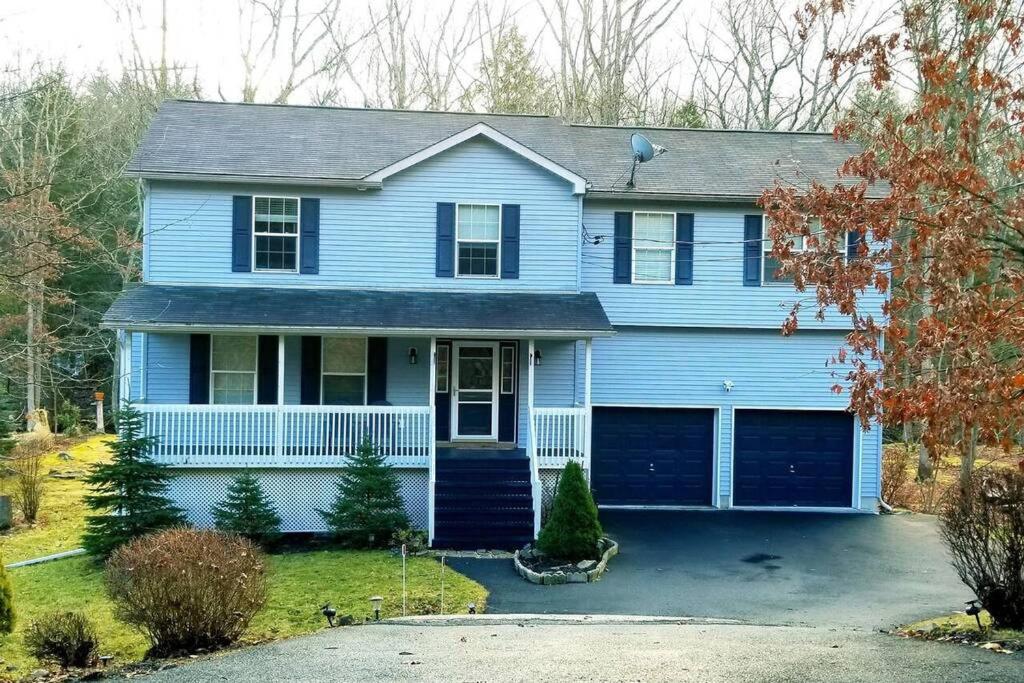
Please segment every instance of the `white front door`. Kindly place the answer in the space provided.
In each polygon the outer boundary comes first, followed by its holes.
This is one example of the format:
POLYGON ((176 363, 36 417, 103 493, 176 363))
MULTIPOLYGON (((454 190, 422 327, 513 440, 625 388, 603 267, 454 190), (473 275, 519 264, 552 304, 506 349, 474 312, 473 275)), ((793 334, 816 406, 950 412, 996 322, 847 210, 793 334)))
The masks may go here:
POLYGON ((498 424, 497 367, 498 344, 486 342, 454 342, 453 347, 453 391, 452 430, 453 440, 486 440, 497 441, 498 424))

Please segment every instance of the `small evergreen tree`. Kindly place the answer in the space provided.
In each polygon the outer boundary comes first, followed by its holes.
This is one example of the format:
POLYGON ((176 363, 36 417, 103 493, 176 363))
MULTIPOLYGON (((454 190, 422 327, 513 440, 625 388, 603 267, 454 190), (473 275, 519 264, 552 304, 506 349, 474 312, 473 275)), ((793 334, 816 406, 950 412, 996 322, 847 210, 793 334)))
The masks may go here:
POLYGON ((15 622, 15 617, 12 588, 8 574, 2 563, 0 563, 0 634, 10 634, 13 630, 15 622))
POLYGON ((183 511, 172 503, 165 493, 171 476, 166 465, 155 462, 149 455, 157 437, 145 436, 145 417, 131 402, 126 402, 118 417, 119 437, 109 445, 112 455, 112 462, 95 464, 84 481, 91 486, 93 492, 84 497, 88 508, 97 514, 87 516, 83 545, 90 554, 105 558, 115 549, 133 538, 156 530, 186 524, 183 511))
POLYGON ((598 517, 598 513, 582 468, 576 461, 569 461, 561 475, 549 518, 538 536, 537 548, 545 554, 556 558, 574 562, 586 559, 595 559, 598 552, 598 542, 603 533, 598 517))
POLYGON ((281 521, 276 509, 264 492, 258 479, 246 470, 235 478, 229 486, 225 500, 212 508, 216 528, 221 531, 241 535, 266 548, 275 544, 281 537, 280 525, 281 521))
POLYGON ((409 524, 400 493, 398 478, 381 453, 370 441, 366 440, 359 447, 356 453, 340 476, 337 485, 337 495, 329 510, 319 512, 337 540, 354 547, 378 547, 387 545, 395 532, 407 528, 409 524))

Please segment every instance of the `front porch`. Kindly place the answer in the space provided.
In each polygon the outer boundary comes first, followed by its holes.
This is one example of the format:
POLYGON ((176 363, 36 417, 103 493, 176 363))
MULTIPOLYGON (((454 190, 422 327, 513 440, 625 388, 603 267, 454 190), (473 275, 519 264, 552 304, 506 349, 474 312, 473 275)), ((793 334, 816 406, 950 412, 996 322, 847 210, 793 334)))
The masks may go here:
MULTIPOLYGON (((501 516, 501 508, 486 510, 488 498, 508 496, 510 518, 521 519, 523 476, 529 491, 525 503, 532 510, 531 536, 539 530, 543 494, 542 471, 562 467, 572 458, 590 469, 591 337, 611 334, 610 326, 590 324, 604 315, 595 297, 583 295, 443 294, 455 308, 461 330, 426 328, 412 332, 409 325, 385 325, 379 322, 352 328, 328 326, 321 310, 318 327, 310 329, 311 320, 275 321, 260 311, 260 297, 278 298, 280 291, 236 291, 238 307, 248 307, 248 325, 229 325, 226 313, 175 308, 176 295, 164 302, 143 300, 146 308, 177 319, 173 322, 135 319, 111 325, 118 330, 121 396, 132 396, 147 417, 147 431, 157 438, 153 457, 183 473, 248 468, 265 472, 320 471, 343 467, 364 441, 374 444, 393 467, 426 478, 427 530, 432 542, 439 523, 463 524, 475 518, 501 516), (521 329, 508 329, 508 316, 494 320, 493 311, 508 307, 502 301, 516 304, 521 329), (570 330, 574 315, 589 321, 570 330), (439 497, 444 500, 440 523, 435 514, 439 497)), ((490 545, 487 538, 464 533, 456 538, 448 527, 443 538, 475 548, 490 545)), ((329 303, 346 292, 316 292, 313 299, 329 303)), ((293 305, 304 297, 292 292, 286 295, 293 305)), ((159 299, 175 287, 159 287, 159 299)), ((423 293, 435 301, 440 293, 423 293)), ((374 298, 361 292, 364 303, 374 298)))

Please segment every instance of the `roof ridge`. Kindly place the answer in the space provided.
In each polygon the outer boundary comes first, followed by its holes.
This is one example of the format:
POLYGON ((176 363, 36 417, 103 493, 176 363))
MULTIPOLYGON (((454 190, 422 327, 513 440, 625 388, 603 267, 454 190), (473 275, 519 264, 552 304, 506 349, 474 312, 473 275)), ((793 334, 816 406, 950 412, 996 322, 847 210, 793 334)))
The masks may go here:
POLYGON ((773 134, 820 136, 833 137, 833 132, 823 131, 780 130, 764 129, 726 128, 705 128, 660 126, 640 125, 632 126, 622 125, 570 123, 569 128, 598 128, 616 130, 653 130, 699 132, 732 133, 773 134))
POLYGON ((344 111, 431 114, 520 118, 546 119, 562 123, 561 117, 542 114, 520 114, 465 111, 461 110, 455 111, 423 109, 410 109, 344 106, 303 104, 243 102, 207 100, 184 98, 166 98, 164 102, 173 102, 189 104, 218 105, 296 109, 331 110, 344 111))

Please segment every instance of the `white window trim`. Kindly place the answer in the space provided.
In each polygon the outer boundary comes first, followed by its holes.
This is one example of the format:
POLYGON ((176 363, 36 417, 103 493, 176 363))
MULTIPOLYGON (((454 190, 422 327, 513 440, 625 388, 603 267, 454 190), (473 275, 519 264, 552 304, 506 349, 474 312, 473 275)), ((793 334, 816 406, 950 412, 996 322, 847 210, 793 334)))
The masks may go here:
MULTIPOLYGON (((765 248, 765 242, 769 239, 767 235, 767 215, 762 214, 762 225, 760 250, 761 256, 760 280, 762 285, 777 286, 793 286, 792 280, 780 280, 774 279, 770 281, 765 279, 765 264, 767 259, 766 254, 770 253, 765 248)), ((802 236, 802 246, 799 248, 792 248, 791 252, 798 253, 802 253, 813 250, 807 247, 808 236, 802 236)), ((844 263, 847 262, 847 246, 845 240, 839 250, 844 263)))
POLYGON ((324 405, 324 376, 354 376, 363 377, 363 394, 362 405, 367 405, 368 391, 368 356, 369 348, 368 337, 355 337, 365 339, 364 350, 364 369, 362 373, 346 372, 328 372, 324 370, 325 364, 326 340, 330 337, 321 337, 320 382, 320 396, 319 401, 320 405, 324 405))
POLYGON ((465 202, 456 204, 454 232, 454 262, 455 277, 463 279, 501 279, 501 252, 503 213, 501 203, 481 202, 465 202), (460 239, 458 234, 459 214, 463 206, 498 207, 498 235, 497 240, 473 239, 460 239), (483 275, 461 274, 459 270, 459 245, 463 242, 467 243, 486 244, 496 243, 497 248, 496 255, 496 271, 494 275, 483 275))
POLYGON ((512 395, 515 393, 516 377, 516 346, 499 346, 499 357, 498 361, 499 365, 499 395, 512 395), (511 374, 509 378, 511 386, 507 392, 504 388, 504 382, 505 378, 504 373, 505 357, 507 351, 511 357, 511 374))
POLYGON ((254 367, 252 371, 242 370, 215 370, 213 361, 214 353, 215 337, 236 336, 254 336, 252 335, 211 335, 210 340, 209 363, 210 370, 209 377, 209 401, 210 405, 256 405, 258 397, 259 365, 259 339, 256 335, 256 353, 254 367), (251 374, 253 377, 252 401, 248 404, 216 404, 214 400, 214 378, 216 374, 251 374))
MULTIPOLYGON (((252 272, 269 273, 296 274, 300 272, 301 262, 301 196, 265 195, 260 194, 251 196, 251 223, 250 227, 252 272), (294 234, 296 246, 296 260, 294 269, 256 268, 256 247, 257 235, 255 226, 256 218, 255 202, 257 198, 272 200, 274 199, 295 200, 297 208, 296 221, 296 230, 294 234)), ((270 236, 274 237, 291 236, 286 233, 260 233, 260 236, 270 236)))
POLYGON ((631 283, 643 285, 674 285, 676 268, 676 244, 675 240, 676 230, 676 216, 673 212, 653 211, 633 211, 631 220, 633 233, 631 240, 631 283), (638 247, 635 236, 636 216, 641 215, 661 215, 670 216, 672 220, 672 232, 673 238, 671 243, 668 247, 651 246, 638 248, 647 250, 670 250, 670 266, 668 280, 638 280, 636 276, 636 267, 637 261, 636 254, 638 247))

